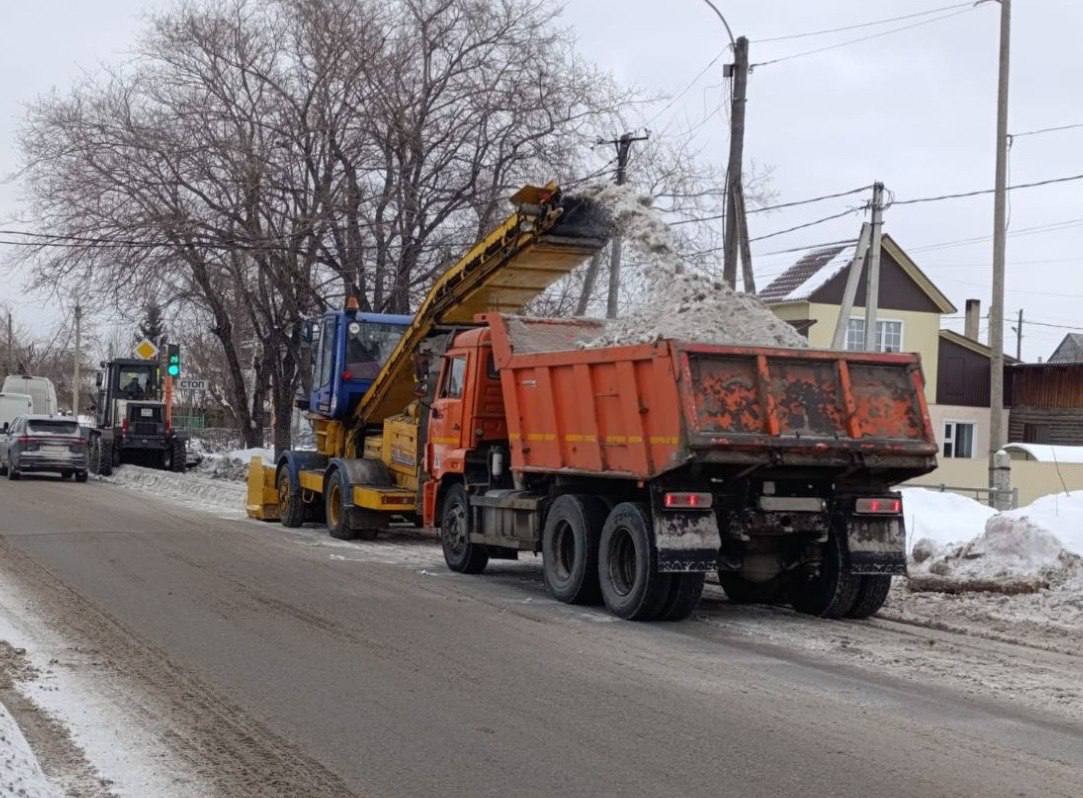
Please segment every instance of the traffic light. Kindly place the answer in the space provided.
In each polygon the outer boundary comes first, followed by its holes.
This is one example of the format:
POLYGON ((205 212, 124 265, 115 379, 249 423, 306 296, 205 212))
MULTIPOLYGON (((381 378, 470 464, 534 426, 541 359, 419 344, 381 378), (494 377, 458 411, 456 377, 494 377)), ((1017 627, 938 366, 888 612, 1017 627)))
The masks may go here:
POLYGON ((181 370, 180 349, 179 344, 168 344, 167 351, 167 372, 168 376, 175 378, 180 376, 181 370))

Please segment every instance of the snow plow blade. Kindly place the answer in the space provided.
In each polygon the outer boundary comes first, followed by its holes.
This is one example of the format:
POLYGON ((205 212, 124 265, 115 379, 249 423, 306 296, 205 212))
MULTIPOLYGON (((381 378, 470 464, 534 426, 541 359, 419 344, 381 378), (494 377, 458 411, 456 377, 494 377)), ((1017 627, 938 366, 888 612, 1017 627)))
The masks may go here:
POLYGON ((248 517, 261 520, 274 521, 279 519, 278 496, 275 484, 275 478, 276 470, 274 466, 263 466, 263 457, 253 456, 248 469, 246 511, 248 517))

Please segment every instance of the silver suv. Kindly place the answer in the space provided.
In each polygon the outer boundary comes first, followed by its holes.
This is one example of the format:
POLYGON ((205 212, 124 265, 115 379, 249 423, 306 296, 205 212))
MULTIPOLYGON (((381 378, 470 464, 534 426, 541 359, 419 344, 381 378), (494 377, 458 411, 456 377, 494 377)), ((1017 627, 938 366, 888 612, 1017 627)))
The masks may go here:
POLYGON ((0 435, 0 475, 6 474, 10 480, 17 480, 25 472, 57 472, 64 478, 73 477, 80 482, 87 481, 88 465, 86 440, 75 419, 37 415, 27 415, 15 419, 4 434, 0 435))

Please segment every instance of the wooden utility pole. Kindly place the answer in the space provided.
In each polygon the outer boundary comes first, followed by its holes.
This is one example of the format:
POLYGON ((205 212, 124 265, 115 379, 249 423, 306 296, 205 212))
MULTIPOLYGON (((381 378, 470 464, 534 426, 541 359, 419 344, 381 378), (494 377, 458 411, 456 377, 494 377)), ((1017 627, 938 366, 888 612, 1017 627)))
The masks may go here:
POLYGON ((729 154, 726 177, 726 193, 727 210, 724 226, 724 279, 732 288, 736 288, 738 255, 742 256, 744 270, 745 290, 750 293, 754 292, 743 192, 742 167, 748 74, 749 70, 749 41, 743 36, 737 38, 734 44, 735 63, 726 67, 727 76, 733 79, 730 121, 731 121, 729 154))
POLYGON ((831 348, 835 350, 845 350, 848 325, 865 261, 868 253, 871 235, 869 223, 863 223, 853 258, 848 271, 838 318, 833 336, 831 348))
MULTIPOLYGON (((612 238, 610 245, 610 267, 606 317, 612 319, 617 318, 621 275, 620 275, 622 255, 622 237, 618 234, 612 238)), ((633 133, 627 132, 612 142, 617 148, 617 168, 616 181, 617 185, 624 185, 626 181, 628 160, 632 144, 637 141, 647 140, 648 135, 637 136, 633 133)))
POLYGON ((577 304, 575 315, 582 316, 586 314, 595 286, 597 274, 600 268, 602 253, 600 250, 593 255, 584 276, 584 281, 577 304))
POLYGON ((865 308, 865 351, 877 351, 879 339, 878 332, 878 306, 880 275, 881 245, 884 185, 877 181, 873 186, 873 197, 871 207, 870 240, 869 249, 869 265, 866 289, 865 308))
POLYGON ((1022 308, 1018 312, 1018 318, 1017 325, 1015 329, 1016 335, 1016 360, 1022 363, 1022 348, 1023 332, 1024 312, 1022 308))
MULTIPOLYGON (((995 487, 995 455, 1004 442, 1003 400, 1004 356, 1003 352, 1007 186, 1009 69, 1011 0, 1000 0, 1001 13, 1000 26, 995 178, 992 292, 989 315, 990 383, 989 486, 995 487)), ((998 509, 1005 509, 1011 497, 993 494, 998 509)))
POLYGON ((82 306, 76 302, 74 314, 74 322, 75 326, 74 335, 75 340, 74 351, 73 379, 72 390, 72 415, 77 418, 80 412, 81 374, 81 330, 82 306))
POLYGON ((13 314, 9 307, 7 322, 7 375, 15 374, 14 361, 14 349, 13 326, 13 314))

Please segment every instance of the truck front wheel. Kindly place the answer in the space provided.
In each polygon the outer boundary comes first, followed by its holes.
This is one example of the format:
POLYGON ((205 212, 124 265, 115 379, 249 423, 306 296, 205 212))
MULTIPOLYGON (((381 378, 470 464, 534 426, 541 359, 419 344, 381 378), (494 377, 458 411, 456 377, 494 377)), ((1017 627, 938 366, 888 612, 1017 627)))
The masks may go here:
POLYGON ((610 513, 603 528, 599 549, 599 577, 602 595, 607 608, 616 616, 629 620, 655 620, 662 612, 670 595, 671 575, 658 572, 657 554, 652 541, 652 526, 648 510, 642 504, 626 502, 617 505, 610 513))
POLYGON ((448 491, 443 502, 440 531, 442 547, 446 563, 452 571, 469 574, 480 574, 486 567, 489 557, 484 547, 470 541, 470 513, 467 495, 462 485, 453 485, 448 491))
POLYGON ((542 540, 543 570, 545 582, 552 596, 563 603, 580 604, 598 603, 601 599, 598 575, 598 547, 602 529, 605 523, 607 508, 603 503, 589 496, 565 495, 556 499, 547 517, 542 540))

